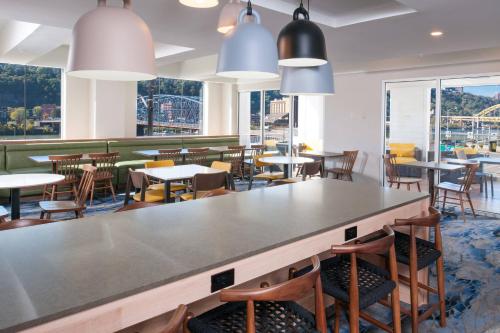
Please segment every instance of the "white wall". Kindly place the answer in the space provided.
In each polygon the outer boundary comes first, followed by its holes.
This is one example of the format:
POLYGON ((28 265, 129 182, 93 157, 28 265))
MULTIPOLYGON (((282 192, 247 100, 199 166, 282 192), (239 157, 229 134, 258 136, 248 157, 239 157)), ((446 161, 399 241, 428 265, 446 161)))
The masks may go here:
POLYGON ((68 76, 64 76, 63 81, 63 92, 62 125, 61 129, 62 133, 62 139, 72 139, 91 138, 90 127, 90 113, 89 111, 91 107, 90 102, 90 80, 84 79, 80 79, 68 76))
POLYGON ((406 70, 338 75, 335 78, 336 91, 335 95, 327 97, 325 107, 325 150, 332 151, 340 151, 346 149, 358 149, 361 153, 354 171, 360 171, 372 178, 379 179, 381 174, 381 156, 383 152, 383 127, 382 123, 383 109, 383 80, 399 80, 429 78, 440 76, 452 76, 496 73, 500 72, 500 61, 473 64, 433 67, 424 68, 413 70, 406 70))
POLYGON ((237 103, 238 95, 235 85, 228 83, 206 82, 204 89, 204 104, 203 135, 226 135, 237 134, 237 109, 238 111, 237 103))

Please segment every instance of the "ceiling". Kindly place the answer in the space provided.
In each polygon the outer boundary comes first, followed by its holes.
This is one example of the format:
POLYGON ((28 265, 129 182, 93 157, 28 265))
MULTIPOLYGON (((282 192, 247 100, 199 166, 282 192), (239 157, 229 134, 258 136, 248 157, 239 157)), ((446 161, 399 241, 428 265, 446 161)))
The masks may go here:
MULTIPOLYGON (((420 59, 433 56, 461 54, 475 50, 500 48, 500 0, 310 0, 311 20, 319 22, 326 36, 329 57, 337 71, 343 72, 352 71, 375 70, 382 64, 395 63, 404 59, 420 59), (429 33, 436 29, 444 31, 444 37, 430 38, 429 33)), ((0 61, 5 61, 60 66, 64 64, 72 26, 81 15, 95 7, 97 0, 0 0, 0 61)), ((133 0, 134 10, 149 24, 156 42, 157 60, 159 67, 187 60, 217 54, 224 37, 215 31, 219 12, 226 0, 220 0, 221 4, 217 7, 208 9, 194 9, 179 4, 177 0, 133 0)), ((292 12, 298 1, 292 0, 253 0, 254 5, 261 14, 263 23, 276 37, 282 27, 290 21, 292 12)), ((108 0, 111 5, 120 5, 122 1, 108 0)))

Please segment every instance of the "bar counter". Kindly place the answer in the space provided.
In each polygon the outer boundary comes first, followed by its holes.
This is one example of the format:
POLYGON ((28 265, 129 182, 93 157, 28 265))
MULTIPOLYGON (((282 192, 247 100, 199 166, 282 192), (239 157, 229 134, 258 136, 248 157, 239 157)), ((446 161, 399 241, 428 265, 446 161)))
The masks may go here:
POLYGON ((358 227, 358 237, 391 223, 394 217, 406 218, 416 214, 428 204, 427 194, 385 189, 372 184, 359 184, 323 179, 232 194, 225 196, 149 208, 0 232, 0 331, 14 331, 61 332, 72 330, 95 332, 108 332, 127 327, 173 309, 179 303, 187 304, 210 295, 210 275, 231 268, 235 268, 235 284, 239 284, 308 257, 313 254, 328 250, 331 244, 344 242, 344 229, 354 225, 358 227))

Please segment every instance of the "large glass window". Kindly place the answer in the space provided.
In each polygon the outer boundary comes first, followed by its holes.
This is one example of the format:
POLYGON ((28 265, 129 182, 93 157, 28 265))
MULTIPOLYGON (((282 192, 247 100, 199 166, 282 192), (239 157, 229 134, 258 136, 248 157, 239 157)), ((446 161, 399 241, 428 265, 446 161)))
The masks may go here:
POLYGON ((10 64, 0 64, 0 139, 33 139, 60 138, 61 110, 61 69, 10 64))
POLYGON ((158 78, 154 80, 138 82, 137 107, 137 136, 151 136, 188 135, 202 135, 203 107, 203 82, 163 78, 158 78))

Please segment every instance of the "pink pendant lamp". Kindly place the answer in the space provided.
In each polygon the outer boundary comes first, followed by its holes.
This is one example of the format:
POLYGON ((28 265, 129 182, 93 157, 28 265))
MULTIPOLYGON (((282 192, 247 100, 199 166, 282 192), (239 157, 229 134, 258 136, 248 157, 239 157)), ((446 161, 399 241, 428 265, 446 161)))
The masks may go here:
POLYGON ((149 29, 145 22, 131 10, 131 0, 123 0, 123 8, 117 7, 108 7, 105 0, 98 0, 98 7, 85 14, 78 20, 73 29, 73 35, 70 48, 67 71, 68 75, 83 78, 92 79, 122 81, 131 81, 150 80, 156 78, 156 73, 153 38, 149 29))

